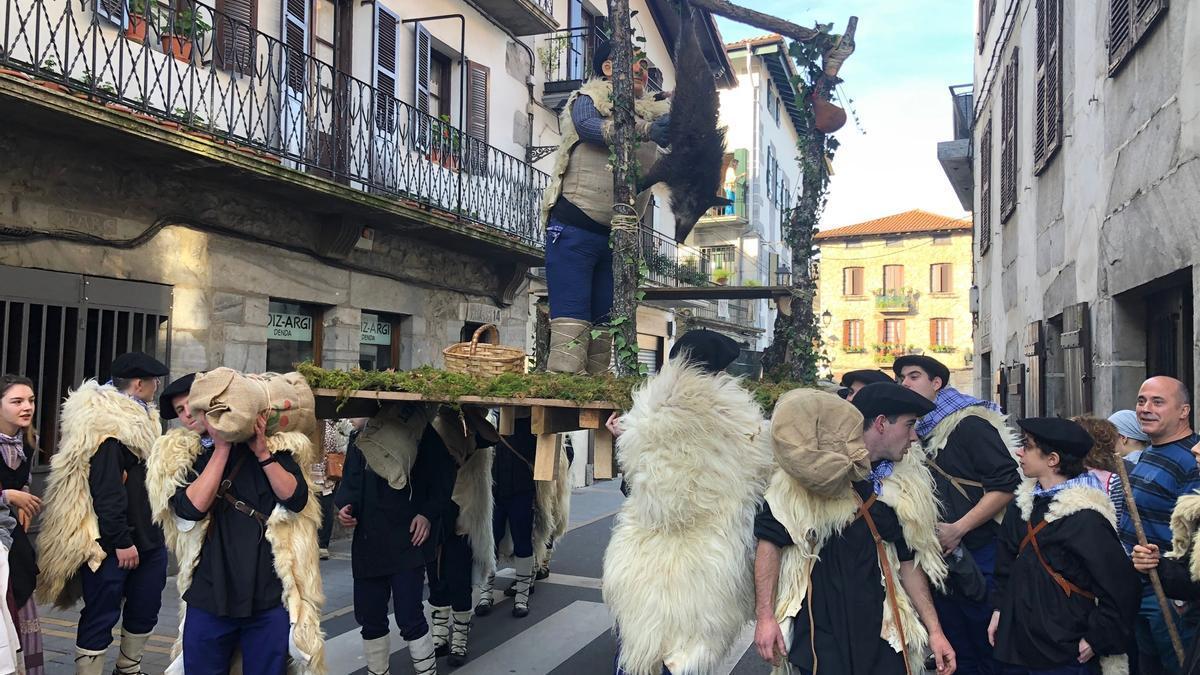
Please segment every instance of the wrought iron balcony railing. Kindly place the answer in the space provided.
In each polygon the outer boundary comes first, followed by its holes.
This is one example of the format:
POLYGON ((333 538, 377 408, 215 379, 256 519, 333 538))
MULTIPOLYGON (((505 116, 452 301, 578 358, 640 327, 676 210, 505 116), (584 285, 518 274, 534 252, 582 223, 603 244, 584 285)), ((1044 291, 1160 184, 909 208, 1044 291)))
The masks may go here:
POLYGON ((532 247, 543 247, 544 233, 539 225, 538 204, 549 177, 522 161, 396 98, 393 85, 375 88, 304 52, 305 39, 277 39, 195 0, 160 6, 149 0, 85 0, 2 0, 4 8, 0 68, 21 73, 46 86, 63 89, 135 116, 183 128, 280 162, 284 166, 439 212, 532 247))
POLYGON ((897 289, 895 290, 878 290, 874 291, 876 309, 883 313, 908 313, 916 310, 919 293, 909 289, 897 289))
POLYGON ((971 138, 973 111, 973 84, 963 84, 949 87, 952 98, 953 108, 953 118, 954 136, 955 140, 971 138))
MULTIPOLYGON (((543 82, 543 104, 555 109, 561 109, 569 95, 578 88, 593 74, 593 58, 597 45, 608 39, 609 33, 603 25, 595 24, 591 26, 566 29, 547 34, 539 39, 536 50, 543 82)), ((661 92, 663 88, 662 72, 651 65, 647 88, 652 92, 661 92)))
POLYGON ((703 286, 711 285, 709 278, 712 263, 703 252, 688 246, 678 244, 672 239, 663 236, 647 227, 643 227, 641 233, 641 258, 646 267, 650 283, 662 286, 680 287, 703 286))

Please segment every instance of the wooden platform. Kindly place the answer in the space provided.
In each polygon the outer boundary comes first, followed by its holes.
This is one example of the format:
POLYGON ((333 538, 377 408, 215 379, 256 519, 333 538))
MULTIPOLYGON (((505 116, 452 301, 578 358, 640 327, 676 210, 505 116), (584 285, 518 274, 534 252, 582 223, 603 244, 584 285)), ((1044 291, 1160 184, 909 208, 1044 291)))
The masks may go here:
POLYGON ((502 435, 512 435, 519 411, 529 411, 532 430, 537 436, 537 443, 534 476, 534 480, 551 481, 556 477, 561 433, 580 430, 589 430, 595 433, 594 478, 605 479, 614 478, 613 446, 614 438, 604 424, 611 413, 617 411, 617 406, 608 402, 592 402, 582 403, 558 399, 461 397, 455 400, 433 400, 416 393, 361 390, 349 392, 347 396, 335 389, 313 389, 316 400, 316 415, 318 419, 373 417, 386 403, 422 402, 470 405, 500 409, 499 430, 502 435))

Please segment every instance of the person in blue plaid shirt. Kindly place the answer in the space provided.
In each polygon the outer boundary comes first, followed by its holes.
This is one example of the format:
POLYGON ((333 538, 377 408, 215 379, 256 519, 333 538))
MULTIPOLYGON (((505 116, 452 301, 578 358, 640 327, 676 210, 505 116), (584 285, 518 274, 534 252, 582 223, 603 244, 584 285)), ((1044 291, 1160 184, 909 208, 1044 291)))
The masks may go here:
MULTIPOLYGON (((1147 379, 1139 390, 1136 408, 1139 425, 1151 442, 1130 474, 1130 489, 1144 528, 1147 542, 1165 551, 1171 549, 1170 518, 1178 498, 1200 490, 1200 471, 1190 449, 1200 441, 1190 426, 1191 397, 1186 385, 1175 378, 1160 376, 1147 379)), ((1149 583, 1144 579, 1142 600, 1135 628, 1139 660, 1138 672, 1142 675, 1182 672, 1170 642, 1165 619, 1149 583)), ((1190 643, 1200 622, 1200 612, 1176 613, 1175 620, 1185 645, 1190 643)), ((1119 535, 1128 551, 1138 542, 1131 515, 1127 512, 1120 522, 1119 535)))

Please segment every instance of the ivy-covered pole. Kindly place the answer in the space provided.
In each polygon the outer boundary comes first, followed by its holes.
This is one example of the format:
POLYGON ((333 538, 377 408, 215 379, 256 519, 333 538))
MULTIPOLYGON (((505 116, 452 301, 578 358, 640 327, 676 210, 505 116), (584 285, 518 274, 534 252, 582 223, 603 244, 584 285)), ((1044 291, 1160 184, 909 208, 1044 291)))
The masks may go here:
POLYGON ((614 299, 611 322, 614 333, 614 351, 618 376, 638 375, 637 348, 637 315, 639 272, 638 231, 639 221, 634 205, 636 172, 634 160, 637 140, 634 119, 634 98, 632 74, 633 50, 629 0, 608 0, 608 13, 612 31, 611 40, 613 113, 613 136, 612 143, 614 194, 611 242, 613 253, 614 299))

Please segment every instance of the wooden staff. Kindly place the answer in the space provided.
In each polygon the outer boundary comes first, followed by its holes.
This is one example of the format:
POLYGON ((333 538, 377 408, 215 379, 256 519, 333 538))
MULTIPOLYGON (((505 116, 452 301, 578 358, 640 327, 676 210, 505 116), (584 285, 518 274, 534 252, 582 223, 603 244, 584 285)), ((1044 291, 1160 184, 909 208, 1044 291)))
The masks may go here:
MULTIPOLYGON (((1159 605, 1165 621, 1174 652, 1181 667, 1184 663, 1185 653, 1174 619, 1174 613, 1166 596, 1159 576, 1156 569, 1150 569, 1148 574, 1159 605)), ((1116 464, 1123 486, 1126 505, 1136 532, 1138 543, 1143 546, 1147 546, 1148 542, 1134 498, 1133 491, 1123 459, 1117 456, 1116 464)))

